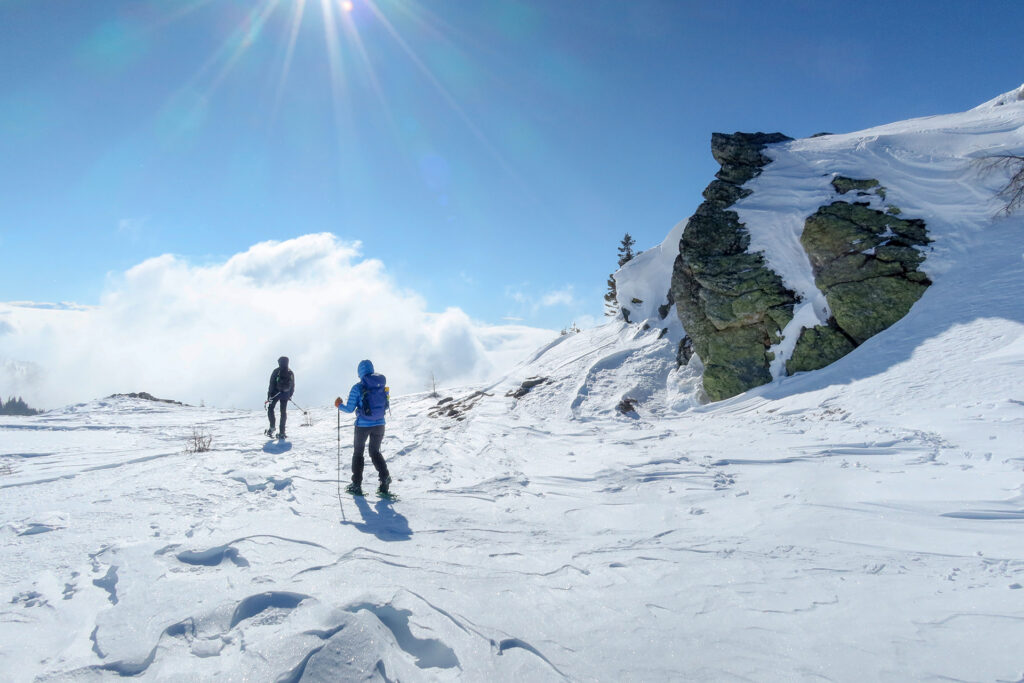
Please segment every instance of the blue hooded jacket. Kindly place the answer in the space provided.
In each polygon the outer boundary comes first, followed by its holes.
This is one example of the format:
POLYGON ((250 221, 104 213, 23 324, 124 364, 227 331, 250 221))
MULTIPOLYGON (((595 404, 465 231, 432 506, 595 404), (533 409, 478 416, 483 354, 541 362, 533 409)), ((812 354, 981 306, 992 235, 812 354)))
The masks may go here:
POLYGON ((360 381, 353 386, 350 391, 347 402, 337 406, 340 411, 348 413, 356 412, 357 416, 355 424, 358 427, 370 427, 385 425, 385 419, 373 420, 363 415, 361 411, 358 411, 360 400, 362 396, 362 378, 375 372, 371 360, 362 360, 358 365, 357 371, 360 381))

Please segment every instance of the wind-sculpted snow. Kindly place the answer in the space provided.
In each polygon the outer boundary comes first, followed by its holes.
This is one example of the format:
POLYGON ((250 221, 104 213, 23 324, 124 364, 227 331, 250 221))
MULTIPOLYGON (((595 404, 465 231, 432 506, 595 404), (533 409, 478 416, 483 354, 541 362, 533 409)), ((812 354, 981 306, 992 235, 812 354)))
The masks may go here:
MULTIPOLYGON (((619 321, 560 338, 490 385, 444 388, 442 396, 395 396, 383 446, 399 500, 339 494, 349 477, 351 426, 346 420, 339 439, 331 397, 308 397, 311 426, 289 425, 290 449, 264 449, 265 413, 102 400, 1 423, 0 486, 0 678, 15 680, 103 680, 132 675, 146 680, 386 681, 737 680, 1021 680, 1022 673, 1024 554, 1024 320, 1023 219, 1012 217, 958 231, 935 210, 927 221, 936 228, 935 283, 905 318, 824 369, 788 377, 711 406, 699 403, 699 369, 675 367, 672 334, 619 321), (212 451, 188 454, 184 445, 196 424, 211 431, 212 451), (449 395, 459 408, 453 415, 437 407, 449 395), (615 408, 627 398, 634 407, 629 417, 615 408), (525 381, 547 378, 517 396, 525 381)), ((371 492, 377 475, 367 466, 364 485, 371 492)), ((864 153, 886 152, 869 140, 864 153)))
POLYGON ((423 669, 439 668, 448 669, 459 667, 459 661, 454 651, 440 640, 429 638, 418 638, 412 634, 409 625, 409 620, 412 615, 410 611, 396 609, 389 605, 377 605, 365 603, 349 606, 348 611, 355 613, 366 609, 379 619, 381 623, 391 631, 399 647, 414 657, 416 666, 423 669))
MULTIPOLYGON (((1024 328, 1008 321, 983 320, 947 333, 897 364, 876 366, 845 383, 808 388, 802 378, 714 405, 674 413, 671 404, 697 406, 689 369, 674 370, 671 345, 654 330, 618 323, 568 336, 496 384, 448 392, 454 397, 475 397, 459 416, 431 416, 437 397, 395 397, 384 446, 400 501, 338 496, 338 445, 333 408, 312 408, 313 427, 294 427, 290 451, 263 451, 262 412, 204 411, 172 406, 153 411, 78 408, 49 431, 54 415, 19 418, 18 428, 0 430, 13 452, 51 452, 52 456, 21 459, 0 527, 0 642, 25 646, 0 648, 0 667, 30 680, 133 676, 154 680, 528 680, 915 679, 937 677, 1010 680, 1020 672, 1015 647, 1024 635, 1024 620, 1010 599, 1024 582, 1024 555, 1020 549, 1024 476, 1016 444, 1024 424, 1024 399, 1018 392, 1024 360, 1024 328), (213 451, 197 455, 172 447, 198 423, 216 426, 213 451), (948 350, 985 338, 983 359, 963 369, 948 350), (76 420, 123 435, 127 443, 91 441, 76 420), (636 417, 625 417, 614 408, 627 394, 636 398, 636 417), (530 377, 549 378, 517 398, 513 394, 530 377), (69 476, 45 483, 41 469, 69 476)), ((348 427, 344 426, 341 479, 348 479, 348 427)), ((826 371, 839 380, 851 372, 840 364, 826 371)))
POLYGON ((176 555, 177 560, 190 565, 213 566, 219 565, 226 560, 239 567, 246 567, 251 566, 235 547, 228 546, 216 546, 216 547, 201 551, 184 551, 176 555))

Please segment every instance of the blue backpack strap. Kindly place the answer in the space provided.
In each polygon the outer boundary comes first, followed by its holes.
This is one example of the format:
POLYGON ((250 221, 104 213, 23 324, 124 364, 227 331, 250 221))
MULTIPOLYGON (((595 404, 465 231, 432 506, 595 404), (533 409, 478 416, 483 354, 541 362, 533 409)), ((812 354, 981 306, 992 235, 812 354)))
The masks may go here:
POLYGON ((368 388, 369 388, 365 380, 365 376, 364 378, 360 378, 360 397, 357 406, 360 413, 368 415, 369 413, 369 408, 367 404, 368 388))

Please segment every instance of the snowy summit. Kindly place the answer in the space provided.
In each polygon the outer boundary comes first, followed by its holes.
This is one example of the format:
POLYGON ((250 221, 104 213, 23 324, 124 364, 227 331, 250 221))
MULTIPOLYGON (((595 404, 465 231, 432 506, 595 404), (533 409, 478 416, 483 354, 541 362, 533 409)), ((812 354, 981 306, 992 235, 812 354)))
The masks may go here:
POLYGON ((1013 169, 985 163, 996 155, 1024 155, 1024 102, 1019 88, 969 112, 911 120, 854 133, 772 143, 763 149, 768 162, 732 206, 749 235, 749 247, 793 294, 792 316, 771 343, 767 382, 725 400, 706 402, 706 362, 697 354, 679 366, 679 345, 687 331, 667 298, 687 220, 617 273, 619 299, 630 319, 560 336, 495 383, 393 398, 383 448, 399 500, 345 496, 352 429, 325 397, 305 415, 292 412, 286 441, 265 441, 263 412, 203 409, 128 397, 99 399, 32 417, 0 417, 0 559, 0 671, 4 680, 103 680, 132 675, 151 680, 325 681, 346 680, 707 680, 1022 680, 1024 628, 1024 220, 999 197, 1013 169), (800 240, 809 215, 838 199, 836 177, 877 180, 886 193, 867 192, 856 200, 867 208, 925 222, 930 242, 917 248, 930 284, 902 317, 818 370, 786 370, 802 333, 842 315, 800 240), (211 436, 209 452, 189 452, 197 433, 211 436))

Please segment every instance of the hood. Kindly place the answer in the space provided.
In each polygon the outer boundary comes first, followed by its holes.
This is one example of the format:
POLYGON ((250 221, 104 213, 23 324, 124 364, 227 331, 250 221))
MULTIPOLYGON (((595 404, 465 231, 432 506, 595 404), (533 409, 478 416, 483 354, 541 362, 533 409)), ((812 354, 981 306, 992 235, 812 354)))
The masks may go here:
POLYGON ((374 366, 370 360, 362 360, 358 365, 357 371, 358 375, 361 379, 366 376, 374 373, 374 366))
POLYGON ((288 369, 289 360, 287 356, 283 356, 278 359, 278 364, 281 369, 288 369))

